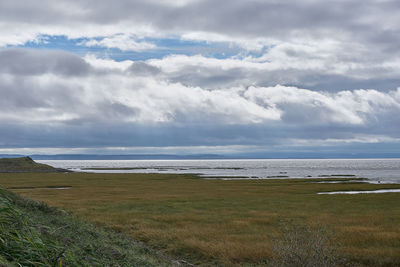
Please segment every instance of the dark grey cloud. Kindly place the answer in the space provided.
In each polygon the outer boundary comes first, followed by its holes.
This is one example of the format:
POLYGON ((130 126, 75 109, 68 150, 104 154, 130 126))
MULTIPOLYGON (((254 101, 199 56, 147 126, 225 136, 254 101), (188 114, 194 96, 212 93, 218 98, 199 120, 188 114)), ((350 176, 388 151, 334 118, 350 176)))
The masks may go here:
POLYGON ((87 75, 90 70, 90 65, 83 60, 82 58, 67 52, 59 51, 47 51, 24 49, 7 49, 5 50, 0 50, 0 73, 7 73, 15 75, 40 75, 46 73, 51 73, 66 76, 80 76, 87 75))
MULTIPOLYGON (((121 123, 110 121, 102 124, 96 123, 54 125, 50 124, 32 124, 2 123, 0 127, 0 148, 30 147, 134 147, 199 146, 224 146, 235 145, 269 147, 278 149, 285 147, 290 150, 295 151, 299 147, 306 147, 317 150, 319 146, 336 147, 340 152, 340 147, 349 144, 356 144, 360 148, 375 145, 378 149, 382 143, 391 143, 391 149, 399 146, 398 141, 389 139, 378 139, 389 132, 383 128, 376 128, 372 132, 366 127, 314 126, 296 126, 276 124, 219 125, 215 124, 164 124, 150 125, 138 123, 121 123), (297 144, 293 140, 304 141, 297 144), (326 140, 336 140, 334 143, 326 140)), ((392 139, 400 139, 399 126, 391 129, 398 131, 392 135, 392 139)), ((384 151, 388 149, 380 147, 384 151)))
POLYGON ((198 86, 204 88, 212 89, 225 88, 242 85, 250 85, 255 83, 260 79, 257 79, 257 73, 255 72, 250 73, 244 69, 238 68, 234 68, 227 70, 221 68, 215 67, 210 67, 191 65, 186 65, 174 72, 166 74, 166 77, 172 82, 178 82, 183 84, 187 86, 198 86), (251 75, 253 79, 248 79, 251 75))
POLYGON ((102 111, 103 116, 107 119, 114 120, 118 120, 122 118, 122 119, 128 117, 136 117, 140 112, 141 111, 137 108, 130 107, 121 103, 117 102, 103 102, 96 105, 96 109, 102 111))
POLYGON ((190 1, 183 5, 174 5, 167 2, 137 0, 129 1, 123 0, 109 1, 85 0, 63 1, 42 1, 39 6, 35 0, 20 2, 5 0, 0 3, 0 17, 6 22, 32 23, 44 26, 49 25, 64 25, 67 21, 73 25, 86 24, 112 25, 121 22, 130 22, 140 25, 152 25, 157 29, 169 32, 184 32, 203 31, 243 37, 285 37, 302 34, 323 38, 335 32, 339 34, 349 34, 355 40, 368 40, 385 46, 399 40, 398 14, 399 8, 397 1, 354 0, 348 1, 338 0, 321 2, 312 0, 302 1, 261 1, 257 0, 245 1, 238 0, 220 1, 207 0, 199 1, 190 1))
MULTIPOLYGON (((346 1, 338 0, 325 2, 315 1, 265 1, 253 0, 244 2, 239 0, 221 1, 206 0, 202 1, 190 1, 186 4, 177 6, 155 1, 131 1, 119 0, 112 3, 105 1, 83 0, 85 1, 68 1, 82 8, 81 20, 107 24, 126 20, 130 20, 147 23, 150 19, 153 25, 160 29, 171 30, 193 31, 197 30, 252 37, 292 34, 299 30, 321 34, 328 29, 333 29, 351 32, 355 31, 359 34, 366 34, 372 29, 380 29, 381 25, 374 25, 366 19, 374 20, 385 17, 387 23, 397 20, 393 17, 399 9, 397 1, 376 1, 372 0, 362 1, 346 1)), ((384 31, 389 35, 391 30, 384 31)))
POLYGON ((135 75, 142 76, 156 75, 161 73, 161 71, 160 69, 145 62, 141 61, 135 61, 137 62, 133 62, 129 68, 128 67, 127 72, 131 73, 135 75))
POLYGON ((57 6, 55 2, 44 0, 39 5, 36 1, 30 0, 21 2, 19 1, 5 0, 0 2, 0 16, 2 20, 10 22, 35 23, 49 23, 52 21, 56 22, 64 21, 67 16, 68 18, 68 13, 61 8, 57 8, 57 6))

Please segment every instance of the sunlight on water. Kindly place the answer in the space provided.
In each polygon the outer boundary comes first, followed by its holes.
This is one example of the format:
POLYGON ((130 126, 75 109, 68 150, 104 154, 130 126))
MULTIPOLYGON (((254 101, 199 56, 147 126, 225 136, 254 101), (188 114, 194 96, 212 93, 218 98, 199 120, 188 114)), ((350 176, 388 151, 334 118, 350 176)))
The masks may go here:
POLYGON ((400 183, 400 159, 259 159, 257 160, 41 160, 39 162, 51 165, 55 167, 70 169, 76 171, 112 173, 187 173, 198 174, 203 177, 214 178, 258 179, 281 178, 327 178, 331 177, 356 178, 369 178, 372 183, 400 183))
POLYGON ((362 191, 345 191, 327 192, 320 192, 317 194, 330 194, 328 195, 335 194, 368 194, 385 193, 392 193, 399 192, 400 194, 400 189, 383 189, 381 190, 362 191))

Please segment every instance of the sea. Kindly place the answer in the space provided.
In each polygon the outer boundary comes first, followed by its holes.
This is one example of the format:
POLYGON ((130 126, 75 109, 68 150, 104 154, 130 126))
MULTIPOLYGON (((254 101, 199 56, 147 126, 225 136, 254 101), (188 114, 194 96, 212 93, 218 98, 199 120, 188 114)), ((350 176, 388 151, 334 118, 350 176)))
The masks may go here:
POLYGON ((400 159, 235 159, 220 159, 206 160, 202 159, 200 160, 36 160, 38 162, 50 165, 54 167, 67 169, 79 172, 112 173, 162 173, 185 174, 196 174, 205 179, 221 179, 225 180, 236 179, 277 179, 300 178, 330 178, 334 177, 353 178, 367 178, 369 183, 400 183, 400 159))

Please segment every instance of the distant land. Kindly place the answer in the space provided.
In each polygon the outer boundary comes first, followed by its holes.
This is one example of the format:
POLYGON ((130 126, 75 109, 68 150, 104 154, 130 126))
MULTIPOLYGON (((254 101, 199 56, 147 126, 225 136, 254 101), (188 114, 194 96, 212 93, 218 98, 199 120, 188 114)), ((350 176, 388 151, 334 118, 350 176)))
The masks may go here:
POLYGON ((330 153, 308 152, 273 152, 264 153, 259 153, 227 154, 145 154, 133 154, 117 155, 95 154, 34 154, 30 155, 16 154, 0 154, 0 158, 15 158, 28 156, 35 160, 193 160, 200 159, 198 160, 215 159, 338 159, 343 158, 354 159, 361 158, 359 159, 378 158, 400 158, 400 153, 330 153))
MULTIPOLYGON (((45 155, 39 155, 29 155, 32 159, 37 160, 148 160, 177 159, 175 160, 184 159, 219 159, 230 158, 225 156, 210 154, 183 155, 163 154, 138 154, 116 155, 112 155, 90 154, 67 154, 45 155)), ((0 159, 2 157, 21 157, 25 155, 0 155, 0 159)))

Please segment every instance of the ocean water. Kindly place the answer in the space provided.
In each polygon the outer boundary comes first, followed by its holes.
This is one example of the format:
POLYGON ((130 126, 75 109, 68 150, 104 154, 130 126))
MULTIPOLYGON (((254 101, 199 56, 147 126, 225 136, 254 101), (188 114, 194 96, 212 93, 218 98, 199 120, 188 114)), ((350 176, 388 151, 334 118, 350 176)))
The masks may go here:
POLYGON ((308 178, 350 177, 359 178, 367 178, 373 183, 400 183, 400 159, 250 159, 246 160, 240 159, 236 160, 40 160, 37 162, 48 164, 55 167, 69 169, 75 171, 110 173, 188 173, 197 174, 204 178, 235 179, 308 178), (122 170, 113 169, 115 170, 97 170, 94 168, 126 168, 122 170))

